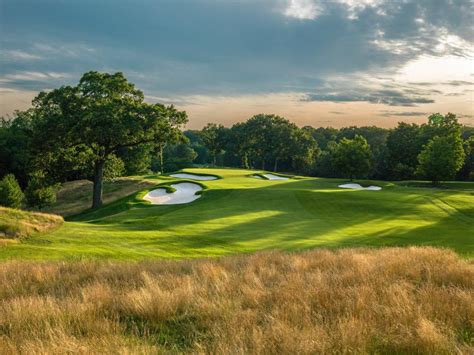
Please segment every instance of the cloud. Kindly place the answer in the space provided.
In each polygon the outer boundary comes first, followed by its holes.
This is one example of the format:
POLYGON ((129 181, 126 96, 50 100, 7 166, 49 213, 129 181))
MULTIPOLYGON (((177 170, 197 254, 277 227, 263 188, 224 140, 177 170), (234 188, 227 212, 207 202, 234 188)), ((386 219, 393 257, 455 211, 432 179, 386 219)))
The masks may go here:
POLYGON ((1 57, 5 60, 14 60, 12 61, 21 60, 41 60, 42 58, 41 56, 33 54, 19 50, 6 50, 2 52, 1 57))
POLYGON ((1 76, 0 77, 0 83, 9 87, 9 89, 19 91, 22 89, 26 91, 37 90, 37 91, 50 89, 56 86, 63 85, 65 80, 70 80, 72 76, 70 73, 56 72, 46 72, 24 71, 19 71, 1 76))
MULTIPOLYGON (((464 78, 447 76, 440 78, 432 85, 406 85, 407 81, 426 82, 432 78, 416 77, 419 66, 402 79, 391 81, 402 68, 424 56, 442 57, 448 55, 465 58, 471 52, 474 35, 472 21, 473 3, 468 0, 439 1, 425 0, 261 0, 217 1, 213 0, 175 1, 160 0, 141 2, 139 7, 130 0, 105 1, 85 0, 77 2, 23 0, 20 7, 17 0, 2 0, 2 35, 0 47, 10 55, 1 58, 0 77, 10 87, 20 90, 39 90, 78 82, 81 74, 89 70, 121 71, 149 96, 180 102, 178 98, 204 95, 209 97, 289 93, 313 95, 313 100, 334 100, 338 102, 364 102, 409 106, 442 102, 440 83, 464 78), (366 77, 382 76, 388 79, 368 82, 366 77), (61 73, 66 75, 56 76, 46 73, 61 73), (359 74, 366 79, 362 80, 354 74, 359 74)), ((444 72, 442 62, 435 72, 444 72)))
POLYGON ((311 0, 290 0, 287 6, 284 10, 284 15, 290 17, 302 20, 312 20, 319 16, 322 13, 323 9, 322 5, 315 1, 311 0))
POLYGON ((385 104, 391 106, 415 106, 419 104, 435 103, 435 100, 417 96, 409 96, 400 92, 392 90, 379 90, 365 93, 366 94, 356 93, 351 93, 343 94, 345 93, 322 94, 307 94, 303 101, 318 101, 341 102, 366 102, 374 104, 385 104))
POLYGON ((411 111, 403 112, 398 111, 380 110, 381 114, 379 114, 380 116, 389 117, 397 116, 402 117, 412 117, 427 116, 430 114, 426 112, 411 111))
POLYGON ((445 85, 454 86, 470 86, 474 85, 474 82, 467 81, 461 80, 454 80, 446 82, 442 83, 445 85))

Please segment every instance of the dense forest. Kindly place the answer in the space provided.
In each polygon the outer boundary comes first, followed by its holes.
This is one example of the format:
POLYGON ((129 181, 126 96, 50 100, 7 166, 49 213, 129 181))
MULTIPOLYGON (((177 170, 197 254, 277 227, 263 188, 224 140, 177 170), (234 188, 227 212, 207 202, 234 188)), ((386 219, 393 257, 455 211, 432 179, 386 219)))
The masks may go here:
POLYGON ((4 201, 14 195, 22 196, 24 190, 29 204, 40 207, 54 199, 54 186, 70 180, 87 179, 94 181, 94 207, 100 206, 103 179, 151 173, 165 173, 193 166, 218 166, 250 168, 325 177, 362 178, 389 180, 425 179, 437 183, 448 180, 474 180, 474 127, 461 126, 453 114, 433 114, 421 125, 400 122, 396 128, 388 129, 373 126, 367 127, 325 128, 299 127, 285 118, 269 114, 260 114, 228 127, 210 123, 200 130, 183 130, 188 120, 185 112, 177 111, 174 107, 144 102, 144 95, 125 79, 121 73, 111 74, 91 72, 85 74, 77 86, 65 86, 47 93, 42 92, 35 98, 31 110, 17 111, 12 117, 0 119, 0 197, 4 205, 15 205, 4 201))

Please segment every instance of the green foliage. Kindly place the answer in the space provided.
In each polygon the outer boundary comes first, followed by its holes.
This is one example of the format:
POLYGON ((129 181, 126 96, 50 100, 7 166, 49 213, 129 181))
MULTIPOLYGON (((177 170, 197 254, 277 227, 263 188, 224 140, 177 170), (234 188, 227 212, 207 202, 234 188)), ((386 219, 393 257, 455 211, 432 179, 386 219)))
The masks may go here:
POLYGON ((114 154, 112 154, 106 162, 104 168, 104 179, 109 180, 119 177, 123 175, 125 171, 125 165, 122 159, 121 159, 114 154))
POLYGON ((55 186, 48 185, 45 177, 44 173, 40 172, 35 172, 32 176, 25 191, 25 195, 29 206, 41 209, 52 204, 56 201, 56 194, 54 188, 55 186))
POLYGON ((371 152, 370 147, 365 138, 357 134, 354 139, 350 139, 344 138, 338 143, 337 148, 333 157, 333 163, 336 169, 342 174, 350 178, 351 180, 355 177, 359 177, 367 175, 369 173, 371 166, 371 152))
POLYGON ((141 175, 146 174, 150 172, 153 153, 156 148, 151 144, 145 144, 137 147, 125 148, 117 152, 117 156, 123 161, 124 165, 124 176, 141 175))
POLYGON ((388 158, 387 167, 389 171, 386 173, 394 180, 403 180, 413 178, 418 162, 418 155, 420 152, 424 143, 420 134, 420 127, 415 124, 411 124, 400 122, 397 127, 390 131, 388 135, 386 144, 388 153, 388 158))
POLYGON ((160 166, 160 160, 157 158, 154 159, 152 163, 152 169, 157 172, 163 170, 163 172, 171 172, 179 170, 188 167, 192 167, 194 159, 197 157, 197 154, 188 144, 182 143, 181 144, 173 145, 166 146, 163 153, 164 156, 163 161, 163 167, 160 166))
POLYGON ((47 93, 43 92, 38 95, 33 102, 35 119, 33 132, 34 144, 42 154, 48 154, 79 146, 87 147, 90 151, 94 174, 93 208, 102 205, 102 183, 106 161, 112 160, 119 150, 154 143, 167 142, 181 136, 180 128, 187 120, 186 113, 177 111, 173 106, 166 106, 159 104, 149 104, 144 101, 144 94, 125 78, 122 73, 109 74, 92 71, 83 75, 77 86, 64 86, 47 93))
POLYGON ((461 138, 457 135, 451 134, 452 135, 442 137, 436 136, 425 145, 422 151, 418 156, 419 164, 417 171, 419 175, 430 180, 435 184, 441 181, 452 179, 461 168, 464 162, 465 154, 461 138))
POLYGON ((334 163, 334 158, 337 150, 338 144, 334 141, 327 142, 324 150, 322 150, 316 161, 314 170, 317 176, 330 177, 340 177, 340 173, 337 170, 334 163))
POLYGON ((6 174, 0 182, 0 205, 5 207, 16 208, 20 208, 24 199, 24 195, 14 175, 12 174, 6 174))
POLYGON ((217 155, 221 153, 224 149, 226 144, 227 138, 227 130, 224 126, 220 124, 209 123, 202 129, 201 134, 202 140, 204 144, 208 149, 212 157, 213 161, 213 165, 217 165, 216 164, 217 155))
POLYGON ((12 118, 8 120, 2 119, 0 123, 0 175, 4 175, 8 173, 14 174, 21 186, 25 186, 29 175, 34 167, 33 161, 35 157, 32 141, 32 132, 33 110, 23 111, 25 112, 17 111, 15 112, 12 118))

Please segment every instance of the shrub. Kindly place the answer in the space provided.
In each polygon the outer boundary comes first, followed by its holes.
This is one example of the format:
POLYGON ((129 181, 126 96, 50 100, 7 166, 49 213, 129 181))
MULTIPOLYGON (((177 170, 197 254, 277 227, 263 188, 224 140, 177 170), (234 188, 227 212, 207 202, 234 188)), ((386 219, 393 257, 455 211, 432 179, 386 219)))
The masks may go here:
POLYGON ((20 208, 23 200, 24 200, 24 195, 14 175, 12 174, 7 174, 0 182, 0 205, 7 207, 16 208, 20 208))
POLYGON ((26 198, 29 206, 34 207, 41 209, 56 202, 56 194, 53 186, 47 184, 43 173, 35 173, 32 177, 25 191, 26 198))

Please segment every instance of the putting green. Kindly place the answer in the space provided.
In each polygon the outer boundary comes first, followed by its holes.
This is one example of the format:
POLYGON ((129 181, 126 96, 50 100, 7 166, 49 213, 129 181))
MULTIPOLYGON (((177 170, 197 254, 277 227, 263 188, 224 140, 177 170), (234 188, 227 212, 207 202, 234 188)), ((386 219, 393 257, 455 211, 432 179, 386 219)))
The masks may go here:
MULTIPOLYGON (((337 187, 347 181, 339 179, 297 178, 285 180, 262 180, 249 176, 260 171, 230 169, 186 169, 188 173, 218 174, 222 179, 201 182, 205 189, 201 198, 191 203, 182 205, 152 206, 141 199, 151 188, 122 199, 93 212, 87 212, 69 219, 61 228, 49 234, 30 237, 22 243, 0 248, 0 259, 56 259, 89 258, 140 259, 157 257, 178 258, 217 256, 268 249, 298 250, 316 247, 336 247, 428 245, 451 248, 466 257, 474 257, 474 184, 455 184, 451 189, 436 189, 420 187, 406 187, 391 183, 376 181, 357 181, 364 185, 374 184, 382 187, 381 191, 350 190, 337 187)), ((168 177, 146 176, 142 180, 168 184, 178 181, 187 181, 168 177)))

